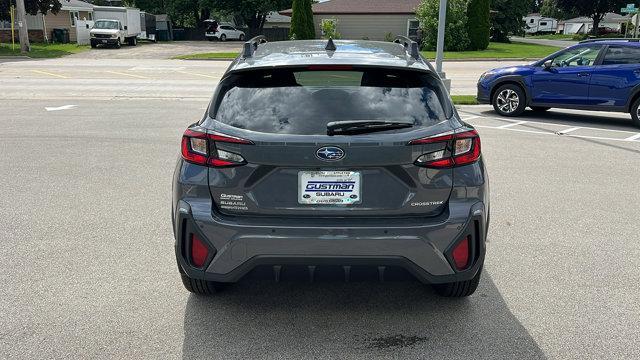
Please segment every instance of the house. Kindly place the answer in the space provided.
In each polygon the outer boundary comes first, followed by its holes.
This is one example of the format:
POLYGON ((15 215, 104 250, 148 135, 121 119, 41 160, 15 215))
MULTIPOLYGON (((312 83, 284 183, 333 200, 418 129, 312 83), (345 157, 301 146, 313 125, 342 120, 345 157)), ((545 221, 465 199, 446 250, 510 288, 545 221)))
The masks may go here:
MULTIPOLYGON (((89 3, 78 0, 61 0, 61 9, 56 15, 50 12, 43 16, 42 12, 35 15, 27 15, 26 20, 30 41, 37 42, 52 41, 52 29, 67 29, 69 33, 69 38, 70 42, 76 42, 77 38, 76 29, 76 20, 80 19, 93 20, 93 5, 89 3)), ((11 23, 6 21, 0 23, 0 42, 11 42, 11 23)), ((16 41, 18 35, 16 29, 16 41)))
MULTIPOLYGON (((586 34, 592 31, 593 27, 593 19, 586 17, 579 17, 563 21, 564 25, 563 34, 586 34)), ((623 24, 631 20, 630 15, 622 15, 614 13, 606 13, 600 23, 599 27, 611 28, 620 32, 623 24)))
POLYGON ((289 16, 282 15, 277 12, 270 12, 265 19, 264 28, 291 28, 291 17, 289 16))
POLYGON ((544 17, 537 13, 532 13, 523 18, 525 25, 525 32, 528 34, 553 33, 555 33, 558 25, 557 19, 549 17, 544 17))
MULTIPOLYGON (((313 15, 317 38, 321 36, 320 24, 325 20, 336 22, 338 31, 343 39, 359 39, 384 40, 397 35, 403 35, 415 38, 420 23, 415 16, 415 9, 422 0, 331 0, 312 4, 313 15)), ((280 11, 280 15, 292 16, 291 9, 280 11)))

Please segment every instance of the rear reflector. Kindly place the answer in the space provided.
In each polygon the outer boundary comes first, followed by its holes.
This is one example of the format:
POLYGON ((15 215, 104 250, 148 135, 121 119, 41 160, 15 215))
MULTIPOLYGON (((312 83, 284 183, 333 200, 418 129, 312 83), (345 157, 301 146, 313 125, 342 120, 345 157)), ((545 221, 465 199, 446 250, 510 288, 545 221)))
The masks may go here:
POLYGON ((196 234, 191 234, 191 261, 194 266, 199 268, 203 267, 207 258, 209 253, 209 249, 206 245, 196 234))
POLYGON ((461 241, 456 245, 452 252, 452 255, 455 267, 459 270, 463 270, 467 268, 469 264, 470 254, 470 236, 467 236, 461 241))

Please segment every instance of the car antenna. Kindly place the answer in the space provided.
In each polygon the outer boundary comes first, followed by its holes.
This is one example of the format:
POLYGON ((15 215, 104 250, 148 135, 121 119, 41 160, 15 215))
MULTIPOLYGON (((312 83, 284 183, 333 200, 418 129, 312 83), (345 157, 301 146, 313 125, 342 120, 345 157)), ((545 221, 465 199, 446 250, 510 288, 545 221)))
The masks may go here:
POLYGON ((336 45, 334 43, 332 38, 330 37, 325 47, 325 50, 330 51, 336 51, 336 45))

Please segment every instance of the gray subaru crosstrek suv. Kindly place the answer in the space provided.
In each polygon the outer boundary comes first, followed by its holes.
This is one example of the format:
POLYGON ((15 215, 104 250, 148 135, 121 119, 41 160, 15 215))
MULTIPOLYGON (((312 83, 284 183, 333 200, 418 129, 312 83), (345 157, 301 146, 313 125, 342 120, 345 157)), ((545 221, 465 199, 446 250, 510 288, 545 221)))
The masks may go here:
POLYGON ((381 280, 393 269, 410 273, 424 283, 432 284, 440 295, 458 297, 471 295, 478 285, 485 254, 485 243, 489 217, 488 179, 481 154, 480 138, 474 128, 460 119, 435 69, 419 54, 417 44, 401 36, 394 42, 318 40, 268 43, 262 36, 245 43, 243 53, 231 64, 221 80, 203 118, 187 128, 182 138, 181 155, 174 172, 172 216, 178 267, 186 289, 197 294, 212 294, 225 283, 235 282, 258 267, 267 269, 277 281, 292 269, 302 269, 312 279, 335 270, 348 281, 357 272, 372 269, 381 280))

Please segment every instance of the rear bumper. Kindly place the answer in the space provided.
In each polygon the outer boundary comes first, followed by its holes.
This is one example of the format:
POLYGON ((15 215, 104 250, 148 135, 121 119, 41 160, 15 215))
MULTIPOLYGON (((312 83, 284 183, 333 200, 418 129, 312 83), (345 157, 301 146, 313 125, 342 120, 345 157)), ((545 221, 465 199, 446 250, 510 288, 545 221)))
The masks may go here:
POLYGON ((189 277, 221 282, 236 282, 258 265, 280 266, 293 265, 323 266, 328 265, 354 266, 361 265, 402 267, 421 281, 427 283, 439 283, 468 280, 476 275, 484 260, 486 231, 488 223, 485 204, 479 201, 473 202, 466 201, 449 203, 449 211, 437 218, 414 219, 404 224, 400 222, 379 220, 362 226, 324 225, 316 222, 296 225, 257 224, 244 224, 214 217, 211 211, 211 203, 199 198, 193 201, 179 200, 174 219, 176 242, 176 253, 179 265, 189 277), (449 251, 457 241, 467 236, 472 236, 473 262, 464 272, 453 269, 449 251), (207 242, 212 252, 201 270, 192 266, 188 257, 189 233, 195 233, 207 242))

